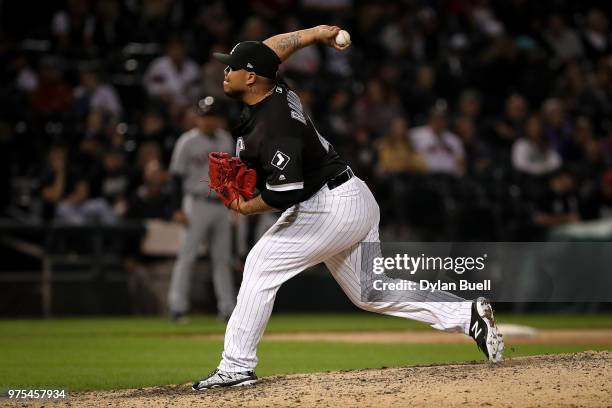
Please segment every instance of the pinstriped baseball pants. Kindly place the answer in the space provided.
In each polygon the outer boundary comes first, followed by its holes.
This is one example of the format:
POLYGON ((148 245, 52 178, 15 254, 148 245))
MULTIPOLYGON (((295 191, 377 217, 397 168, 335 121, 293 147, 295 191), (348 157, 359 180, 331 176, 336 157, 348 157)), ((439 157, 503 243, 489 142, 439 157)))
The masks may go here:
POLYGON ((309 199, 286 210, 250 251, 246 261, 243 278, 236 305, 226 328, 224 348, 219 369, 231 372, 237 372, 255 369, 257 363, 256 348, 263 334, 272 311, 276 293, 282 284, 305 269, 324 262, 335 279, 352 302, 364 310, 411 319, 427 323, 436 329, 467 333, 471 315, 471 302, 362 302, 360 284, 361 242, 379 242, 378 226, 380 217, 379 207, 365 182, 355 177, 331 191, 326 185, 309 199))

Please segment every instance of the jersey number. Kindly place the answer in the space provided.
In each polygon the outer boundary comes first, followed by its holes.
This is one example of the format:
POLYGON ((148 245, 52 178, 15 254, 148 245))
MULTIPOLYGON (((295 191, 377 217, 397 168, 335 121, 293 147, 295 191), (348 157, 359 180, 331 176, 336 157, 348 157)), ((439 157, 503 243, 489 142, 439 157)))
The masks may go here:
POLYGON ((329 152, 330 147, 330 143, 319 133, 310 117, 304 113, 303 107, 300 100, 298 95, 293 91, 289 91, 287 94, 287 99, 291 112, 291 117, 301 122, 306 126, 306 117, 310 123, 315 131, 325 151, 329 152))
POLYGON ((310 117, 308 117, 308 119, 311 124, 317 135, 319 140, 323 147, 326 152, 330 152, 329 151, 331 145, 332 144, 328 141, 319 133, 310 117))

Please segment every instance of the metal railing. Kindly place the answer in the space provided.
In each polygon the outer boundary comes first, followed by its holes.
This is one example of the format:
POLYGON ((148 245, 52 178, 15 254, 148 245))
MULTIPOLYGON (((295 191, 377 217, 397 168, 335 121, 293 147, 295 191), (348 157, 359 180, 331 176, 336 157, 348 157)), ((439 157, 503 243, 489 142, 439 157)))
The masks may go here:
POLYGON ((145 230, 143 224, 136 222, 125 222, 114 225, 89 225, 79 226, 51 223, 30 222, 26 223, 12 220, 0 220, 0 244, 22 254, 39 260, 41 264, 40 270, 16 270, 6 269, 0 270, 0 282, 30 282, 38 284, 40 288, 42 315, 47 318, 53 315, 53 284, 57 282, 92 282, 123 278, 117 271, 125 255, 138 251, 140 240, 145 230))

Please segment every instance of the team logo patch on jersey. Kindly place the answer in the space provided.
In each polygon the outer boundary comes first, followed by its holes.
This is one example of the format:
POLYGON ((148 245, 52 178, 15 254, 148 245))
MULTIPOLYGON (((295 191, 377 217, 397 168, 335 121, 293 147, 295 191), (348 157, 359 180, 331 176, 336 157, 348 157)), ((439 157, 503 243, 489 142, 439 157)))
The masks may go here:
POLYGON ((286 166, 289 161, 290 161, 290 157, 284 153, 280 151, 277 151, 274 156, 271 162, 272 165, 277 168, 281 170, 283 170, 286 166))

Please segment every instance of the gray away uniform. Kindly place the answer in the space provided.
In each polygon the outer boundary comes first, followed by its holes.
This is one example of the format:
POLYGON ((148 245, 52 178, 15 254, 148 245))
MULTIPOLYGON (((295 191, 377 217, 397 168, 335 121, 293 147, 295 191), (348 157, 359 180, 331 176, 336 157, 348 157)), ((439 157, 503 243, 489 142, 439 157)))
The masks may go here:
POLYGON ((233 139, 227 131, 220 129, 216 131, 213 137, 202 134, 199 129, 195 128, 181 135, 176 144, 169 167, 172 174, 181 176, 182 182, 183 198, 182 207, 188 219, 186 233, 173 270, 169 294, 169 308, 172 313, 186 313, 190 307, 189 296, 192 270, 203 240, 207 239, 212 265, 212 275, 214 288, 218 301, 218 315, 225 318, 231 315, 236 303, 236 293, 231 268, 231 227, 228 210, 213 193, 209 194, 207 179, 208 175, 208 153, 218 151, 233 154, 235 147, 233 139))

